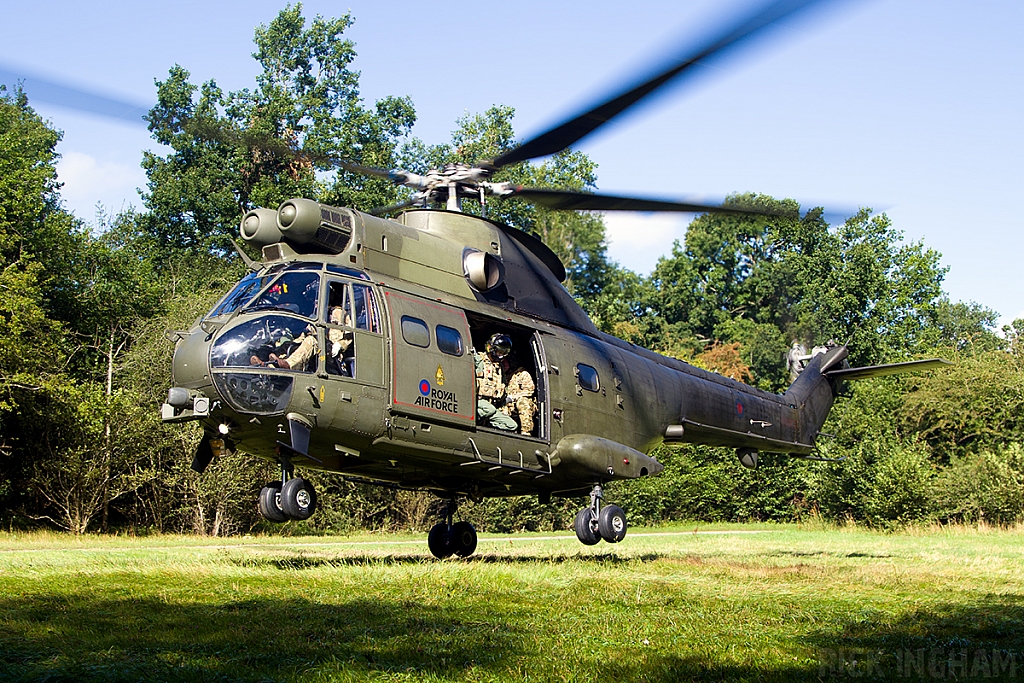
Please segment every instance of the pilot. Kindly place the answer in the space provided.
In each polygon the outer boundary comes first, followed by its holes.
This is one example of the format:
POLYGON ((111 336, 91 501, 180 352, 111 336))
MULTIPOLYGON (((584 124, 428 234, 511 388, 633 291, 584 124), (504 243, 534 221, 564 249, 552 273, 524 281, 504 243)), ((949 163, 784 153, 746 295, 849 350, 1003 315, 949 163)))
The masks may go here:
POLYGON ((484 420, 489 426, 506 431, 514 431, 518 425, 513 419, 497 408, 504 403, 505 391, 501 362, 512 351, 512 343, 507 335, 496 333, 486 342, 484 354, 473 352, 477 385, 477 415, 480 420, 484 420))
POLYGON ((517 364, 516 368, 511 374, 505 389, 506 402, 501 411, 510 417, 518 417, 521 435, 531 435, 534 427, 533 417, 537 410, 535 398, 535 383, 529 372, 521 365, 517 364))
POLYGON ((250 360, 251 365, 264 366, 276 365, 280 369, 303 369, 308 360, 319 350, 316 331, 313 325, 308 325, 303 333, 293 341, 299 345, 286 357, 280 357, 270 352, 268 361, 262 361, 258 356, 253 355, 250 360))

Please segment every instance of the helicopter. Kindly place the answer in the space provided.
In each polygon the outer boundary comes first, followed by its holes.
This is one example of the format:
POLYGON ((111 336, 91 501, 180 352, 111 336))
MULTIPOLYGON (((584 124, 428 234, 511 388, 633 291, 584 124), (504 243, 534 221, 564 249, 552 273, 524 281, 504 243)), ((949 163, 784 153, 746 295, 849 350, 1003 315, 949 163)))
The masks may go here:
POLYGON ((476 529, 455 517, 459 501, 501 496, 590 496, 590 503, 577 512, 573 527, 582 544, 622 542, 628 527, 625 511, 603 498, 608 482, 658 475, 664 467, 650 453, 661 444, 697 443, 733 448, 743 466, 756 469, 760 451, 813 459, 821 428, 845 381, 942 366, 942 358, 860 368, 848 367, 846 346, 833 344, 802 360, 802 370, 784 394, 772 394, 601 333, 563 286, 566 270, 555 254, 531 233, 462 210, 463 203, 523 199, 552 209, 711 212, 776 215, 760 209, 526 187, 490 180, 504 166, 560 152, 598 129, 704 59, 734 47, 813 2, 774 2, 711 38, 655 75, 497 157, 474 164, 453 164, 424 173, 368 167, 337 158, 339 168, 389 179, 411 190, 408 200, 370 213, 299 198, 245 213, 240 224, 240 238, 261 251, 259 262, 244 256, 251 272, 189 330, 174 333, 173 382, 161 414, 166 423, 198 420, 205 430, 191 467, 202 473, 215 456, 239 449, 278 464, 281 478, 263 486, 257 502, 262 515, 271 522, 308 519, 317 509, 317 491, 295 471, 304 468, 340 473, 352 481, 432 492, 449 503, 427 537, 434 557, 470 556, 478 546, 476 529), (532 386, 526 410, 508 411, 512 399, 483 389, 524 374, 532 386))

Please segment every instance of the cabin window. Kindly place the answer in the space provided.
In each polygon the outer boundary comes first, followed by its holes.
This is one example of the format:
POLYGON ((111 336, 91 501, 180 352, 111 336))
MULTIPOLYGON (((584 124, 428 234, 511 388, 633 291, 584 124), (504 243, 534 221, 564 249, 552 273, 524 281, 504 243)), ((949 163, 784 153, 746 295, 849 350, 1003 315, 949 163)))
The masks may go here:
POLYGON ((409 316, 403 316, 401 319, 401 326, 403 338, 408 344, 419 347, 425 348, 429 347, 430 341, 429 329, 425 322, 419 319, 409 316))
POLYGON ((442 325, 438 325, 435 330, 435 333, 438 349, 444 353, 455 356, 462 356, 464 351, 463 342, 460 332, 458 330, 442 325))
POLYGON ((588 365, 580 363, 576 365, 578 379, 580 386, 584 389, 593 392, 599 391, 600 385, 598 373, 596 369, 588 365))
POLYGON ((317 314, 320 278, 316 272, 288 272, 279 278, 265 291, 246 308, 250 311, 264 310, 287 311, 309 318, 314 318, 317 314))

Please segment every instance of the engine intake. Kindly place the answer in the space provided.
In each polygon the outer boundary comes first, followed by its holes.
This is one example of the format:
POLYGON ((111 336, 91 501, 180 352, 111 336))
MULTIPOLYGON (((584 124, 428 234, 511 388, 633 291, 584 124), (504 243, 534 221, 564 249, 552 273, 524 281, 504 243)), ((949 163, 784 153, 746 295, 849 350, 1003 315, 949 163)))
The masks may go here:
POLYGON ((296 244, 312 244, 330 253, 340 253, 347 247, 351 237, 356 216, 351 210, 324 205, 311 200, 298 198, 285 201, 278 209, 276 217, 276 225, 282 235, 288 240, 296 244))
POLYGON ((243 239, 261 248, 265 246, 279 242, 283 236, 278 227, 277 212, 271 209, 257 208, 246 213, 240 224, 240 234, 243 239))

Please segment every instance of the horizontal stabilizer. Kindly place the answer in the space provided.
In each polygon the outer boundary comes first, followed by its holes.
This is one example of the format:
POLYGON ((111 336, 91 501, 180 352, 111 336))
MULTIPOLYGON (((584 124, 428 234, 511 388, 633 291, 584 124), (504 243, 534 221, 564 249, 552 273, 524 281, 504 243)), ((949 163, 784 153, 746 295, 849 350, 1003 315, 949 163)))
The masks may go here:
POLYGON ((827 377, 833 379, 854 380, 918 371, 933 369, 952 364, 951 362, 940 358, 935 358, 898 363, 865 367, 830 370, 823 374, 827 377))

